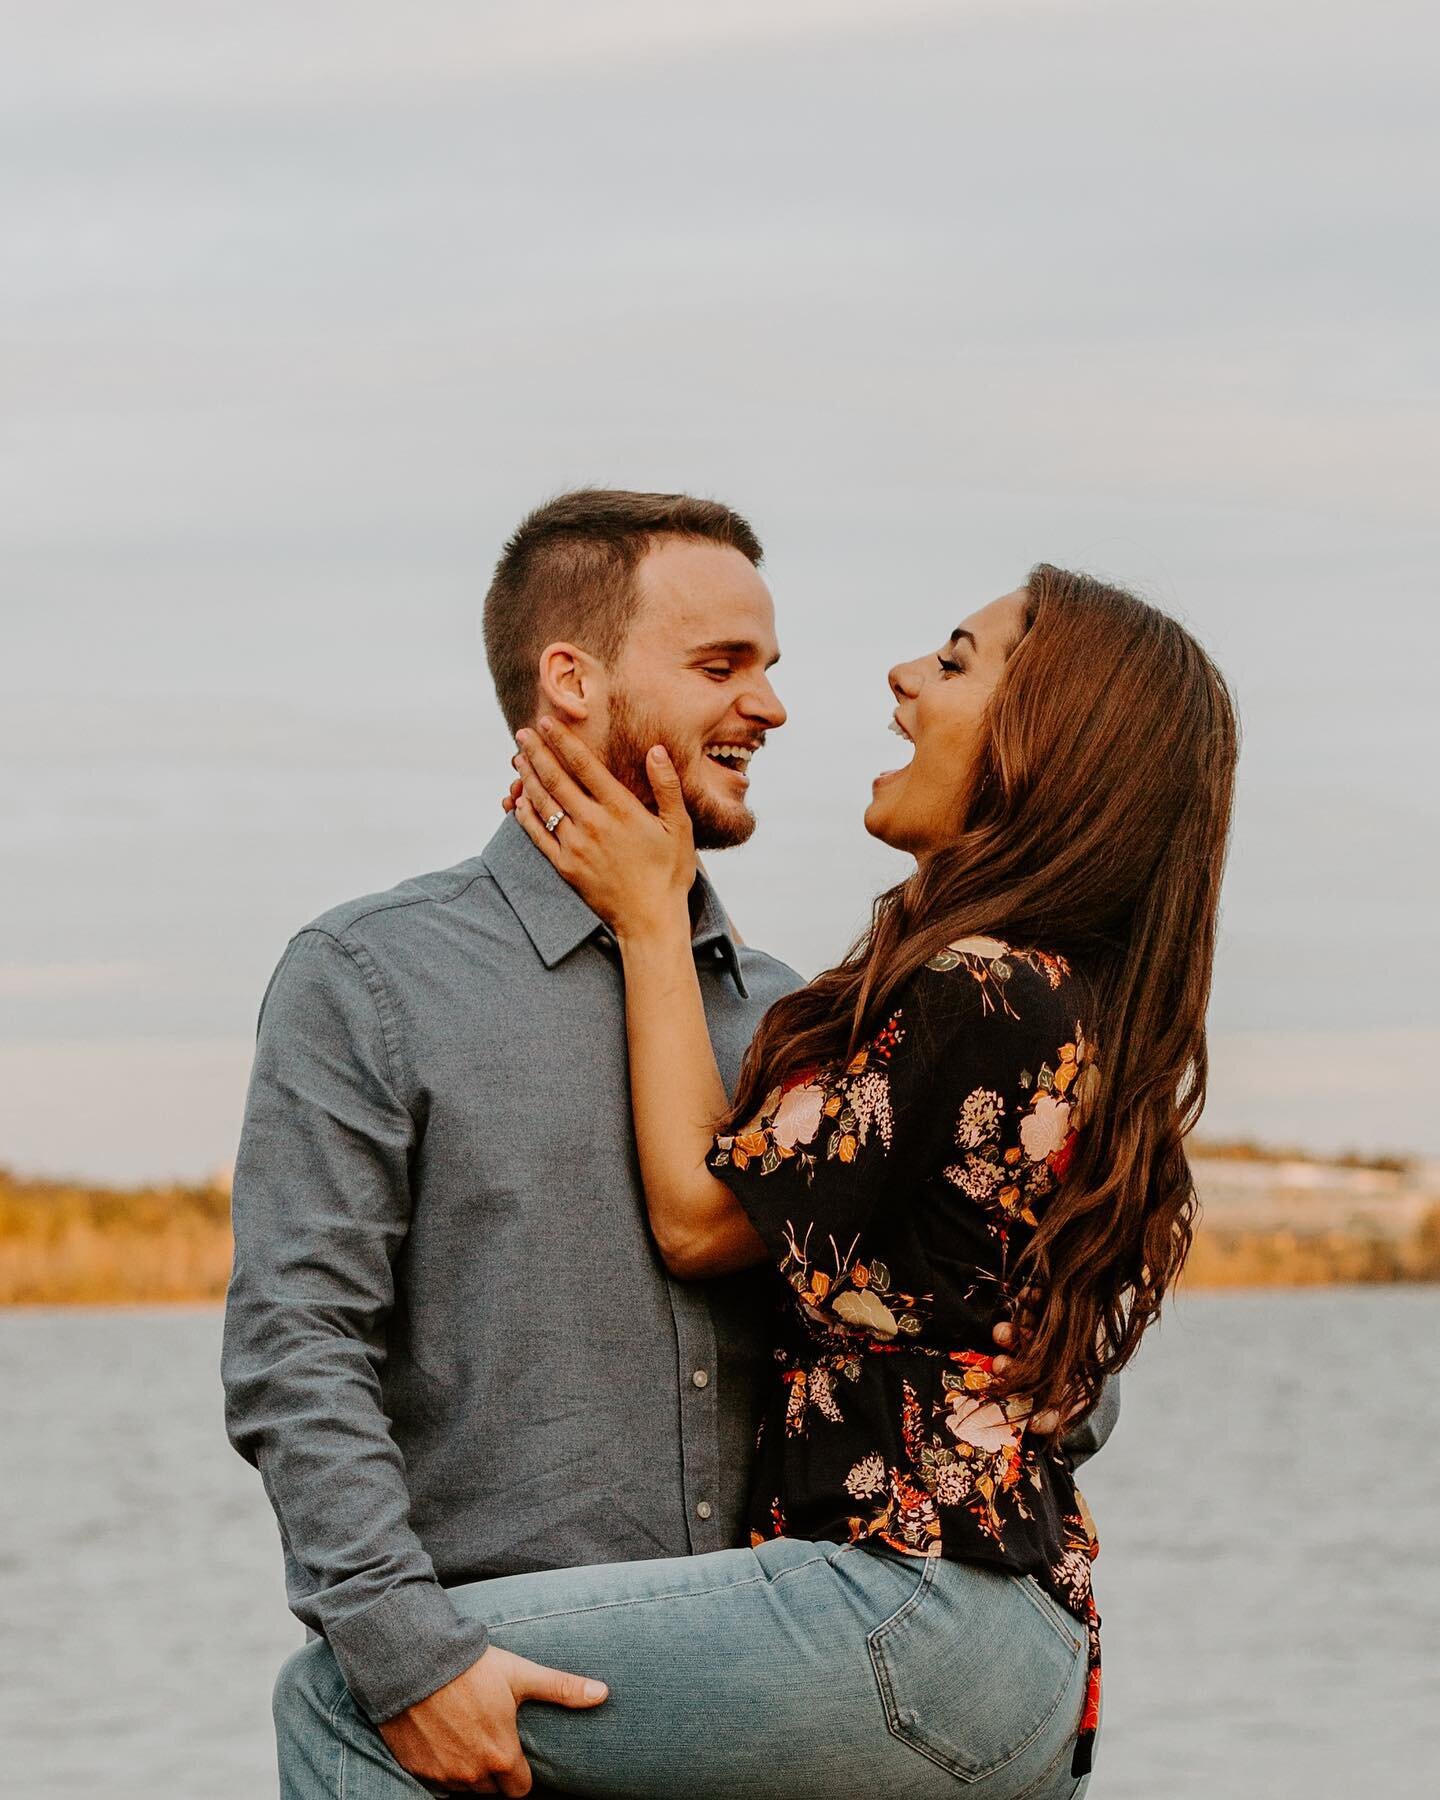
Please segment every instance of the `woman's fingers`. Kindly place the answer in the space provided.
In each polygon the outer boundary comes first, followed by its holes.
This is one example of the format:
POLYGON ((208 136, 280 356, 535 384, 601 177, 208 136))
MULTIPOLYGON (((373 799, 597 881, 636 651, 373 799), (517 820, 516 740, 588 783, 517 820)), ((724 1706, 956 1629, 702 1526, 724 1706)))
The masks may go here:
POLYGON ((560 873, 566 873, 562 865, 565 859, 555 833, 547 831, 528 797, 523 792, 515 802, 514 813, 517 821, 530 839, 560 873))
POLYGON ((524 795, 542 823, 560 814, 568 814, 569 810, 558 795, 553 794, 534 768, 526 755, 522 753, 515 759, 524 795))
POLYGON ((668 754, 662 746, 654 746, 647 755, 646 773, 656 800, 660 819, 672 833, 688 831, 690 822, 679 777, 668 754))
MULTIPOLYGON (((595 804, 590 794, 572 778, 568 771, 536 733, 523 728, 516 735, 521 751, 521 762, 527 762, 547 793, 560 808, 572 817, 584 817, 587 808, 595 804)), ((520 770, 523 780, 525 772, 522 766, 520 770)))
POLYGON ((569 774, 597 803, 607 806, 622 805, 633 797, 577 735, 549 716, 543 716, 539 722, 539 729, 547 745, 569 774))

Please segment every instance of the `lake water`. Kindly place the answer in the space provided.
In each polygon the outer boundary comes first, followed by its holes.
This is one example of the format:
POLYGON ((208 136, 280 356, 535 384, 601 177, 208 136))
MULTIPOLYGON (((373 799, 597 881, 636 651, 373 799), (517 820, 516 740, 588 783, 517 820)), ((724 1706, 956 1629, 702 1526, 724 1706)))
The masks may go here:
MULTIPOLYGON (((1436 1791, 1440 1740, 1440 1290, 1375 1289, 1193 1296, 1180 1303, 1127 1378, 1123 1422, 1084 1483, 1105 1545, 1096 1580, 1106 1625, 1107 1713, 1091 1800, 1345 1800, 1436 1791)), ((299 1635, 283 1604, 277 1537, 256 1477, 224 1444, 217 1373, 219 1316, 214 1310, 14 1312, 0 1316, 0 1788, 16 1800, 255 1800, 274 1792, 267 1695, 275 1667, 299 1635)))

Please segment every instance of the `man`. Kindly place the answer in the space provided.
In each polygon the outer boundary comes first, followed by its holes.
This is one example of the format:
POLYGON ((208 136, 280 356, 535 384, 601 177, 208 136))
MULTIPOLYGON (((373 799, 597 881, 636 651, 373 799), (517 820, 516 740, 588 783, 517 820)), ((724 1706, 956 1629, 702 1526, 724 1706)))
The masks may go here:
MULTIPOLYGON (((488 1647, 483 1624, 459 1617, 446 1588, 524 1570, 706 1552, 737 1543, 770 1310, 753 1274, 700 1285, 669 1280, 647 1236, 630 1132, 621 974, 603 925, 508 819, 479 858, 327 913, 293 939, 266 995, 234 1189, 236 1252, 223 1358, 232 1442, 258 1466, 280 1522, 293 1610, 329 1643, 346 1687, 403 1766, 436 1785, 524 1794, 530 1785, 514 1724, 522 1700, 593 1704, 582 1681, 488 1647)), ((639 796, 648 797, 643 755, 657 741, 670 750, 702 851, 744 842, 755 823, 746 803, 748 762, 786 718, 768 675, 779 654, 758 539, 729 508, 683 496, 582 490, 533 512, 505 548, 486 602, 486 654, 511 731, 546 712, 570 725, 639 796)), ((692 893, 695 954, 718 1062, 729 1085, 760 1015, 798 976, 737 940, 703 876, 692 893)), ((323 1721, 302 1721, 278 1692, 282 1793, 297 1797, 340 1793, 323 1721)))

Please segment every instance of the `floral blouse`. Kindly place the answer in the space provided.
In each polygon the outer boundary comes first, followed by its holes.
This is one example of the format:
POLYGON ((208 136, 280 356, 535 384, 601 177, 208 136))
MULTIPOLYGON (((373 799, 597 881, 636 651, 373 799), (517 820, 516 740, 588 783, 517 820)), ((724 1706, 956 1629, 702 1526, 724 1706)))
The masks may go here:
POLYGON ((752 1495, 752 1542, 780 1535, 882 1544, 897 1552, 983 1562, 1033 1576, 1087 1628, 1091 1671, 1076 1769, 1087 1762, 1099 1708, 1099 1631, 1089 1578, 1095 1538, 1061 1446, 1025 1432, 1025 1402, 995 1394, 991 1327, 1014 1312, 1022 1251, 1067 1168, 1101 1076, 1083 1022, 1085 990, 1062 957, 972 937, 935 956, 902 991, 887 1021, 848 1064, 811 1069, 774 1088, 744 1131, 716 1138, 707 1163, 734 1191, 788 1284, 776 1389, 762 1420, 752 1495))

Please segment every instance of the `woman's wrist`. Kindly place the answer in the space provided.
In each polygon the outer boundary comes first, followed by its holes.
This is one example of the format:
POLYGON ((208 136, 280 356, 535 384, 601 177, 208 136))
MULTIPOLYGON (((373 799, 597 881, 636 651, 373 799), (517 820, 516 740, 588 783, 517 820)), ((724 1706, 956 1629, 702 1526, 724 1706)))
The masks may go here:
POLYGON ((628 921, 616 921, 613 931, 622 955, 651 954, 658 949, 682 942, 688 945, 692 936, 687 896, 681 895, 671 904, 667 904, 628 921))

